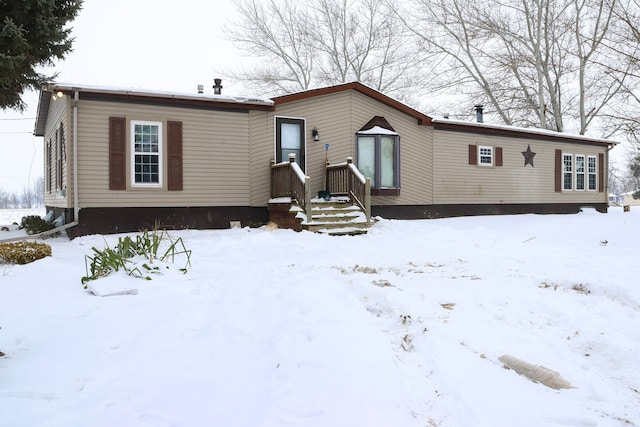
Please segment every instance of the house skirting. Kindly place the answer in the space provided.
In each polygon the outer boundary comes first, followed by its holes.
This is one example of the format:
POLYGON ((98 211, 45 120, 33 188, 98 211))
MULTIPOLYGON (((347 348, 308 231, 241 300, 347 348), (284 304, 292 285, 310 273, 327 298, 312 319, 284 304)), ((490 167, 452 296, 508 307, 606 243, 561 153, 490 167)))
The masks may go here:
MULTIPOLYGON (((300 230, 299 220, 295 220, 288 211, 289 203, 284 206, 254 207, 164 207, 126 208, 120 207, 84 208, 79 211, 78 225, 67 230, 69 238, 92 234, 109 234, 149 230, 157 226, 162 229, 229 229, 232 222, 239 221, 241 226, 258 227, 266 224, 271 216, 280 216, 291 223, 289 228, 300 230)), ((607 213, 608 203, 598 204, 470 204, 448 205, 397 205, 372 206, 372 215, 388 219, 423 219, 481 215, 542 214, 569 214, 578 213, 581 208, 589 207, 603 213, 607 213)), ((67 223, 73 221, 73 210, 47 207, 47 211, 53 210, 57 218, 63 212, 67 223)), ((279 224, 282 229, 287 225, 279 224)))
POLYGON ((602 213, 606 213, 608 208, 608 203, 590 204, 572 204, 567 203, 563 204, 460 204, 438 205, 408 205, 400 206, 394 205, 376 206, 372 206, 372 216, 378 216, 389 219, 422 219, 485 215, 541 214, 571 214, 578 213, 581 208, 593 208, 602 213))
POLYGON ((253 207, 238 206, 234 207, 144 207, 132 208, 116 207, 86 208, 80 209, 78 216, 79 224, 67 230, 69 238, 92 234, 109 234, 150 230, 156 227, 169 230, 188 229, 229 229, 232 222, 239 221, 241 226, 257 227, 266 224, 268 220, 268 212, 266 207, 253 207))

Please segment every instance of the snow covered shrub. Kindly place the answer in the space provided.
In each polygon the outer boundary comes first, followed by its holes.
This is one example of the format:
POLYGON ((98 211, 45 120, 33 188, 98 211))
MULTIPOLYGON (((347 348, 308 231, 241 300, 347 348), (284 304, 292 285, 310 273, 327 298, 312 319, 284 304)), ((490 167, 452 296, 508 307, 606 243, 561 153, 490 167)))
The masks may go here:
POLYGON ((26 264, 51 255, 51 248, 48 244, 33 242, 15 242, 0 244, 0 263, 19 264, 26 264))
POLYGON ((84 284, 91 280, 95 280, 120 270, 125 270, 129 276, 151 280, 149 274, 159 272, 159 268, 152 265, 155 260, 174 263, 177 258, 186 258, 185 266, 179 270, 185 273, 190 265, 190 259, 191 251, 186 248, 181 238, 175 239, 165 231, 155 228, 151 231, 145 231, 141 234, 133 237, 128 236, 119 238, 117 243, 113 248, 107 247, 101 250, 93 247, 94 255, 85 257, 87 275, 80 280, 84 284))
POLYGON ((44 219, 37 215, 30 215, 22 218, 19 228, 26 230, 28 234, 36 234, 53 229, 55 226, 52 222, 44 219))

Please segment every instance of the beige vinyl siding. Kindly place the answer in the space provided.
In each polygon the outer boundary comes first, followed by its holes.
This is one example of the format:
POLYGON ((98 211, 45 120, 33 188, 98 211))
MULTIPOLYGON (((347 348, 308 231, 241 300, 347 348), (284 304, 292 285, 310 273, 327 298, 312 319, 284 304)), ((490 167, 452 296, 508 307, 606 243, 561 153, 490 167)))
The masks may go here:
POLYGON ((433 199, 432 175, 433 137, 433 129, 428 126, 419 125, 417 119, 386 105, 381 104, 374 100, 360 93, 352 91, 352 110, 354 126, 354 133, 375 116, 383 116, 400 136, 400 196, 372 197, 372 205, 424 205, 431 204, 433 199))
POLYGON ((603 146, 576 143, 556 142, 537 139, 516 139, 512 137, 491 136, 468 133, 437 130, 435 134, 434 167, 434 204, 487 204, 550 203, 602 203, 607 201, 607 192, 589 191, 572 191, 559 193, 555 193, 555 150, 559 149, 566 153, 598 156, 599 152, 604 154, 605 163, 607 159, 607 149, 603 146), (468 165, 468 145, 479 145, 503 148, 503 166, 499 167, 468 165), (522 152, 527 150, 528 144, 536 155, 533 160, 534 166, 524 166, 524 157, 522 152))
POLYGON ((62 98, 56 99, 51 98, 49 109, 48 117, 44 133, 43 148, 43 154, 45 163, 43 172, 45 193, 44 194, 44 201, 46 206, 61 208, 68 208, 72 206, 72 185, 70 178, 70 172, 72 163, 72 133, 70 115, 70 96, 63 96, 62 98), (60 129, 61 124, 63 123, 65 143, 64 157, 62 161, 62 171, 56 171, 57 167, 56 138, 56 131, 60 129), (51 161, 47 165, 47 145, 51 139, 51 161), (58 187, 58 178, 57 173, 62 173, 62 179, 63 193, 58 187), (47 182, 49 178, 49 174, 51 174, 51 187, 47 190, 47 182))
POLYGON ((278 105, 275 112, 251 112, 251 143, 252 205, 264 206, 269 198, 269 167, 265 168, 274 157, 275 142, 274 125, 274 117, 287 117, 302 118, 306 120, 306 174, 311 178, 312 196, 324 188, 325 172, 325 144, 329 144, 328 159, 331 164, 346 162, 347 157, 352 157, 356 162, 356 132, 375 116, 384 116, 400 136, 400 170, 401 190, 399 196, 373 197, 372 203, 380 205, 387 204, 403 205, 430 204, 432 199, 432 186, 431 182, 432 168, 431 160, 432 152, 432 128, 419 125, 416 119, 360 93, 353 91, 344 91, 278 105), (311 132, 314 127, 318 129, 321 141, 314 141, 311 132))
POLYGON ((633 193, 629 193, 631 194, 624 194, 623 197, 623 205, 628 206, 640 206, 640 199, 636 199, 633 197, 633 193))
POLYGON ((270 161, 275 158, 275 117, 284 117, 305 119, 306 174, 310 177, 312 197, 317 195, 318 191, 324 189, 325 169, 325 144, 330 144, 328 155, 330 164, 344 162, 349 155, 353 157, 354 143, 353 135, 355 131, 350 124, 350 101, 349 94, 344 92, 278 105, 275 112, 251 111, 252 193, 252 206, 266 206, 270 197, 270 161), (311 132, 314 127, 318 129, 320 136, 320 141, 314 141, 311 132))
POLYGON ((270 197, 270 168, 271 162, 274 158, 274 117, 272 112, 258 111, 250 111, 250 160, 251 158, 250 171, 251 190, 250 203, 251 206, 262 207, 267 205, 270 197))
POLYGON ((79 144, 79 196, 81 207, 105 207, 114 206, 137 207, 222 206, 247 206, 249 202, 249 137, 248 114, 243 113, 108 102, 80 100, 78 110, 80 128, 78 132, 79 144), (130 155, 130 120, 158 121, 163 123, 163 188, 131 188, 130 155), (109 152, 109 116, 127 117, 127 191, 109 191, 109 152), (167 191, 166 125, 167 121, 181 121, 183 125, 183 191, 167 191))
MULTIPOLYGON (((283 104, 277 107, 275 116, 282 117, 296 117, 306 119, 306 173, 311 179, 311 193, 314 197, 319 191, 324 189, 325 171, 325 156, 328 155, 328 159, 331 164, 345 162, 348 156, 353 156, 353 130, 349 120, 351 115, 349 93, 344 91, 330 95, 320 96, 300 101, 283 104), (314 142, 311 132, 314 127, 318 129, 320 140, 314 142), (330 145, 328 153, 324 153, 326 143, 330 145)), ((275 136, 271 136, 273 142, 275 136)))

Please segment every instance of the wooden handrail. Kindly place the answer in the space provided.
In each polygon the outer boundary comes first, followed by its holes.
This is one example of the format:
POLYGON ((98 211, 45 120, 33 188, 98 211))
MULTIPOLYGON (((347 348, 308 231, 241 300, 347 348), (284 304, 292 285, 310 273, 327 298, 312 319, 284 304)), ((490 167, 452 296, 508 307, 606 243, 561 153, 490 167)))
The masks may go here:
POLYGON ((277 198, 288 197, 293 201, 295 200, 304 210, 307 220, 311 219, 311 197, 310 178, 306 176, 297 163, 295 163, 295 154, 291 153, 289 156, 289 161, 276 164, 272 161, 271 170, 271 198, 277 198))
POLYGON ((348 196, 352 202, 356 203, 365 212, 366 221, 370 222, 371 209, 370 188, 370 178, 366 178, 358 169, 351 157, 347 157, 346 162, 332 165, 327 165, 326 170, 326 190, 333 195, 341 195, 348 196))

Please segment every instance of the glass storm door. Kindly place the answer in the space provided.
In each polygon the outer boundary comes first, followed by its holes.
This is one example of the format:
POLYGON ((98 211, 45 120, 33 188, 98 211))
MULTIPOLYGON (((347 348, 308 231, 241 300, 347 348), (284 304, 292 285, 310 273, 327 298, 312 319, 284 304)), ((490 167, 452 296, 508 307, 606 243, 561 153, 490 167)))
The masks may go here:
POLYGON ((295 154, 295 160, 302 170, 305 171, 305 123, 303 119, 281 118, 276 118, 276 162, 279 163, 284 161, 288 161, 288 157, 291 153, 295 154))

